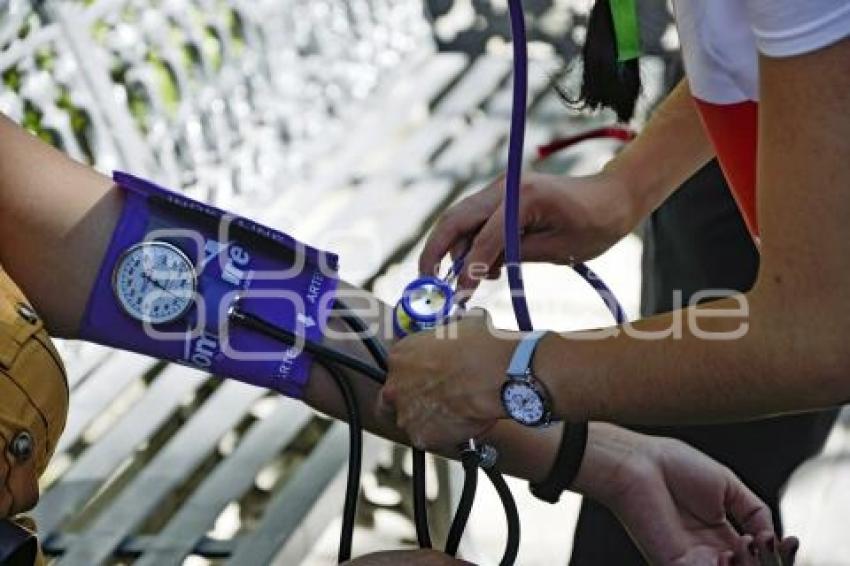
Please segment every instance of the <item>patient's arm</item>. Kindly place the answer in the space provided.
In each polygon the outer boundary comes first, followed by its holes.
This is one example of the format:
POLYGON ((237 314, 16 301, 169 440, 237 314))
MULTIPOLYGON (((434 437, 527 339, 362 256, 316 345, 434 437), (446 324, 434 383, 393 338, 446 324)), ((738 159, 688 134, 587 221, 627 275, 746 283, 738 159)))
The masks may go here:
MULTIPOLYGON (((53 336, 76 339, 91 290, 122 208, 123 196, 110 179, 75 161, 23 130, 0 114, 0 264, 25 292, 44 319, 53 336)), ((391 416, 377 414, 375 409, 378 387, 364 377, 348 373, 356 388, 366 428, 378 434, 402 442, 408 441, 406 435, 396 427, 391 416)), ((314 363, 305 400, 316 409, 344 419, 344 407, 338 389, 325 370, 314 363)), ((386 336, 387 307, 366 292, 342 283, 341 290, 348 303, 362 313, 371 308, 374 312, 367 321, 377 326, 379 336, 386 336)), ((528 437, 527 440, 507 443, 518 447, 508 452, 511 461, 528 462, 530 452, 539 456, 537 443, 550 443, 553 452, 557 431, 535 435, 510 425, 504 427, 506 436, 528 437)), ((328 344, 370 360, 357 341, 327 339, 328 344)), ((521 465, 512 472, 528 477, 548 469, 547 462, 538 462, 534 469, 521 465)), ((344 326, 332 321, 331 327, 343 332, 344 326)))
POLYGON ((44 319, 52 335, 59 337, 74 337, 78 329, 92 285, 120 213, 123 198, 110 179, 68 158, 63 154, 20 128, 0 113, 0 263, 27 295, 44 319))

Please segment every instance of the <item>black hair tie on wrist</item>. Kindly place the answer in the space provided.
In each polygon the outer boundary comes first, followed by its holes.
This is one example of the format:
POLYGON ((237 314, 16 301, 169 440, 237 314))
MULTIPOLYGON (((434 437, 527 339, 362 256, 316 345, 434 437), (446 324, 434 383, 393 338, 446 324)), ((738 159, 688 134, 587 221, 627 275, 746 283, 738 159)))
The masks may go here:
POLYGON ((571 486, 579 472, 587 444, 588 428, 588 422, 573 424, 565 423, 555 461, 548 475, 541 483, 530 483, 530 491, 537 499, 553 504, 558 502, 562 493, 571 486))

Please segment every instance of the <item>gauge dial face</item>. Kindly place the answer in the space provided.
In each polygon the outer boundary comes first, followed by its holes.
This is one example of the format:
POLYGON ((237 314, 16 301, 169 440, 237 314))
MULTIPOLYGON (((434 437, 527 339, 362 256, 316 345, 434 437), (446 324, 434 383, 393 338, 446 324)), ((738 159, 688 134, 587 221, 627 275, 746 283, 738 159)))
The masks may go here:
POLYGON ((534 426, 539 424, 543 421, 545 413, 544 401, 538 391, 528 384, 523 382, 517 382, 515 383, 507 383, 503 389, 502 394, 503 403, 506 410, 511 417, 522 424, 529 426, 534 426))
POLYGON ((197 281, 194 267, 190 259, 177 247, 169 243, 157 241, 150 241, 137 244, 128 249, 118 260, 113 275, 113 289, 120 305, 127 314, 140 321, 155 324, 164 324, 178 319, 186 313, 193 304, 197 281))

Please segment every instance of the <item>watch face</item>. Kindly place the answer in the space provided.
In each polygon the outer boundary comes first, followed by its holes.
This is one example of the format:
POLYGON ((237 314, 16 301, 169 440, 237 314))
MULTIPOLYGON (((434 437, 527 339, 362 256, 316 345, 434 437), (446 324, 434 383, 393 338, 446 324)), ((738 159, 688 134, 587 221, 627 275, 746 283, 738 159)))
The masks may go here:
POLYGON ((193 304, 196 285, 196 274, 192 262, 178 247, 165 242, 151 241, 137 244, 129 248, 118 260, 113 275, 113 289, 120 305, 127 314, 140 321, 155 324, 164 324, 178 319, 186 313, 193 304))
POLYGON ((528 426, 536 426, 543 423, 546 413, 545 405, 541 394, 532 386, 525 382, 507 382, 502 391, 502 401, 507 412, 515 421, 528 426))

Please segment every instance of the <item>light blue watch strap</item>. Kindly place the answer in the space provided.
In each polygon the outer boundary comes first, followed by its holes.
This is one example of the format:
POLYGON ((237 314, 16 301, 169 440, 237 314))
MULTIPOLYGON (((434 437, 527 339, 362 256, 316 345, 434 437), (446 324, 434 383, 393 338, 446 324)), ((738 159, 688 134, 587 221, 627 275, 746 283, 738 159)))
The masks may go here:
POLYGON ((538 330, 525 335, 516 347, 507 371, 508 377, 524 377, 530 367, 532 358, 540 340, 549 332, 545 330, 538 330))

